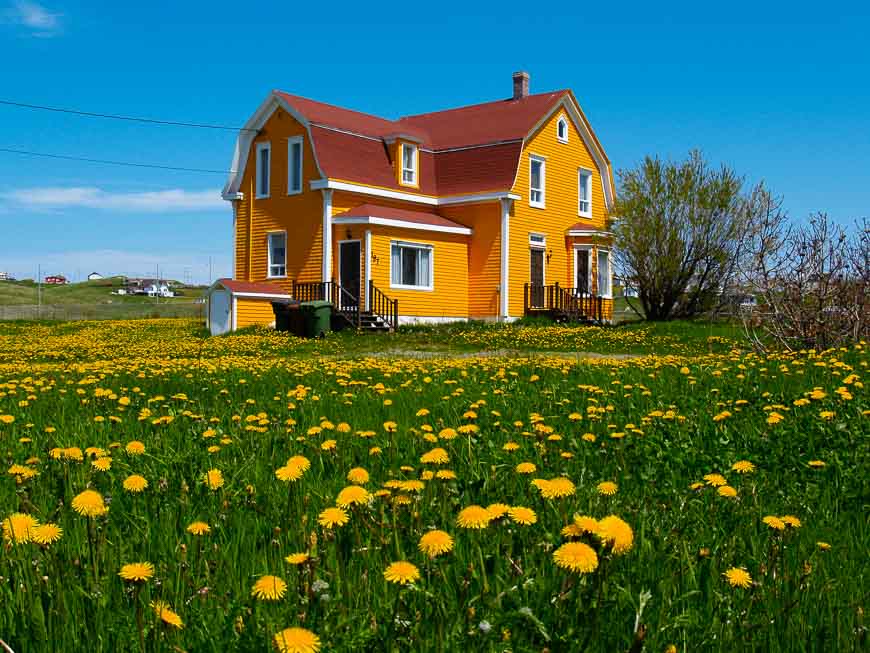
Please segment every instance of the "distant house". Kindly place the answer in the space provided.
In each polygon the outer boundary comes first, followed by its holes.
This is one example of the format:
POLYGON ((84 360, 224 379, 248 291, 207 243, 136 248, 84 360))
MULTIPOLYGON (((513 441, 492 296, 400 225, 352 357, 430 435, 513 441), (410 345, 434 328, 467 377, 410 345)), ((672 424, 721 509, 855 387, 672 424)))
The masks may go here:
POLYGON ((69 283, 65 276, 61 275, 50 275, 43 278, 43 283, 47 284, 56 285, 63 285, 69 283))
POLYGON ((90 281, 96 280, 100 280, 104 278, 100 273, 96 272, 92 272, 87 276, 87 280, 90 281))
POLYGON ((0 272, 0 281, 4 281, 11 280, 8 272, 0 272))
POLYGON ((174 297, 175 293, 168 285, 165 281, 154 281, 144 287, 144 293, 150 297, 174 297))

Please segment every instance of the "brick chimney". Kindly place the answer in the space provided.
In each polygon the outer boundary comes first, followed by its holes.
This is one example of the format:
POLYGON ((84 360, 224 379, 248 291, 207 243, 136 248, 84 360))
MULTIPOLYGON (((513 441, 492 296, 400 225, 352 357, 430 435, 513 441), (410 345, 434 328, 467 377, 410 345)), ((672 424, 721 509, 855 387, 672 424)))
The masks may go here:
POLYGON ((530 74, 524 71, 514 72, 512 77, 513 81, 513 99, 516 100, 527 97, 529 94, 529 88, 530 74))

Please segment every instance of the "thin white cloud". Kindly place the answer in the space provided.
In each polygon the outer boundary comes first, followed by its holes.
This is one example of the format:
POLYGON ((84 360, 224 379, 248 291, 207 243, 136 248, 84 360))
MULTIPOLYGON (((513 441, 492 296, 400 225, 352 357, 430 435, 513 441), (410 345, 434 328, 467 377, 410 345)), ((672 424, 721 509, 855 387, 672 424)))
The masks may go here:
POLYGON ((77 208, 148 213, 168 213, 184 211, 206 211, 226 209, 226 204, 221 198, 218 190, 191 191, 180 189, 143 192, 110 192, 94 187, 33 187, 0 193, 0 199, 21 209, 38 211, 43 210, 57 210, 77 208))
POLYGON ((16 0, 5 13, 7 22, 27 28, 32 36, 43 37, 51 37, 61 32, 61 13, 53 13, 38 3, 27 0, 16 0))

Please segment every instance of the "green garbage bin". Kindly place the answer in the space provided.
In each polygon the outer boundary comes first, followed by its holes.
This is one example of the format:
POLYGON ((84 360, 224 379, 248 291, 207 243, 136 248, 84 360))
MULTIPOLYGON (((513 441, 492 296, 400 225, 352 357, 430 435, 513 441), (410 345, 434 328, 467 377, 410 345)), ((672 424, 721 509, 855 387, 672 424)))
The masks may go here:
POLYGON ((310 338, 317 337, 322 337, 331 330, 330 324, 331 320, 332 305, 329 301, 321 300, 303 302, 301 305, 305 327, 305 336, 310 338))

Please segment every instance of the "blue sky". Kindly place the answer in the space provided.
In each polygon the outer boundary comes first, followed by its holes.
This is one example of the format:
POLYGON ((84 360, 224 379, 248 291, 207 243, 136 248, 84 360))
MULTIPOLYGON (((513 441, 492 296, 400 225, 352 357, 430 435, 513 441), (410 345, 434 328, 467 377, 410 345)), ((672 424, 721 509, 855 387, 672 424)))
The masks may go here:
MULTIPOLYGON (((143 3, 0 0, 0 58, 4 63, 0 99, 112 113, 240 127, 273 87, 388 118, 508 97, 514 69, 530 71, 532 92, 572 87, 617 170, 635 165, 646 153, 678 158, 699 147, 713 163, 727 162, 753 181, 763 179, 784 198, 787 209, 798 220, 819 209, 845 224, 870 212, 870 51, 866 44, 870 13, 866 4, 820 6, 794 2, 666 3, 412 3, 399 12, 396 5, 321 3, 155 2, 143 3)), ((231 210, 219 197, 223 175, 126 168, 0 153, 0 269, 31 278, 41 262, 44 272, 80 277, 91 271, 145 276, 159 267, 171 277, 208 281, 210 256, 214 277, 230 274, 231 210)), ((0 148, 217 170, 229 169, 235 136, 233 132, 152 126, 0 107, 0 148)))

